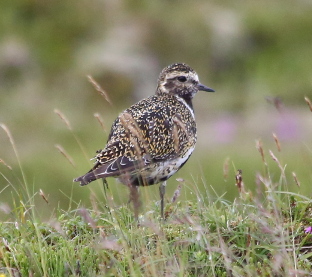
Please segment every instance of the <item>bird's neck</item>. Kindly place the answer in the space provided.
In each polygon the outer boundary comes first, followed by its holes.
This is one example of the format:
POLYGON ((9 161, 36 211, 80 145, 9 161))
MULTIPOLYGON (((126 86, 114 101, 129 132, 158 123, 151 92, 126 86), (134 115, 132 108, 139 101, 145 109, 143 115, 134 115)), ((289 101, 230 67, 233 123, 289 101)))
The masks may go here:
POLYGON ((189 95, 181 95, 171 94, 167 92, 163 92, 158 86, 156 90, 156 95, 160 95, 170 97, 174 97, 181 102, 180 98, 181 99, 185 101, 182 102, 191 110, 194 111, 193 106, 192 99, 194 98, 189 95))
POLYGON ((177 97, 179 100, 179 98, 184 100, 185 101, 185 105, 187 105, 190 110, 194 111, 193 107, 192 98, 187 96, 188 95, 184 95, 182 96, 174 96, 177 97))

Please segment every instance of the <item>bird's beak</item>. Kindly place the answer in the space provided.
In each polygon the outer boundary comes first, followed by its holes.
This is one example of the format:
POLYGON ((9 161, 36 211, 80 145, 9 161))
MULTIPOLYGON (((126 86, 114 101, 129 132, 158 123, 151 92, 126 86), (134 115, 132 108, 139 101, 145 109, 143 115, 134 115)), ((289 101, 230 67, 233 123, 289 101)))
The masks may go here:
POLYGON ((215 92, 216 91, 204 85, 199 83, 197 86, 198 90, 203 91, 211 92, 215 92))

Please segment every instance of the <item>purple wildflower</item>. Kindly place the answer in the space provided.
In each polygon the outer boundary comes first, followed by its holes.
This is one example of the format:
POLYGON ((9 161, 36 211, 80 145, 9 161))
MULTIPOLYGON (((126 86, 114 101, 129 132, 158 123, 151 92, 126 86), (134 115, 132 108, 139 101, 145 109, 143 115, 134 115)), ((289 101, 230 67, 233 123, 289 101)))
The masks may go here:
POLYGON ((310 227, 307 227, 304 229, 305 233, 310 234, 312 234, 312 226, 308 226, 310 227))

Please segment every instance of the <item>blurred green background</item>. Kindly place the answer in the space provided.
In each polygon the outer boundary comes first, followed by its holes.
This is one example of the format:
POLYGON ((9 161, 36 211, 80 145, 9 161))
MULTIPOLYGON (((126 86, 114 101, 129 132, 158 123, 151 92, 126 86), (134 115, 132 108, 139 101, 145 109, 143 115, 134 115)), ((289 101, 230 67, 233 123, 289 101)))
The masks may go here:
MULTIPOLYGON (((275 182, 280 181, 280 170, 268 153, 269 148, 273 151, 283 166, 287 165, 288 189, 310 197, 312 193, 312 115, 304 100, 304 95, 312 99, 312 2, 283 0, 269 1, 182 1, 92 0, 65 0, 59 1, 12 0, 0 2, 0 122, 8 127, 14 139, 31 196, 41 189, 49 200, 48 204, 37 194, 33 197, 40 214, 47 217, 57 207, 68 209, 70 198, 75 201, 71 208, 80 203, 85 206, 90 206, 90 195, 94 193, 99 201, 103 201, 100 182, 95 182, 84 188, 72 183, 72 179, 86 172, 93 163, 89 160, 105 143, 112 122, 119 113, 133 103, 154 93, 158 75, 162 68, 174 62, 185 62, 195 69, 200 77, 200 81, 216 90, 215 94, 199 92, 194 101, 194 105, 198 123, 198 144, 195 152, 185 167, 168 182, 168 199, 172 195, 178 184, 176 177, 185 179, 181 199, 193 199, 195 187, 212 198, 225 193, 225 199, 232 200, 238 196, 234 178, 237 169, 242 169, 246 189, 256 191, 256 174, 264 174, 264 166, 254 141, 261 139, 269 167, 275 182), (96 91, 86 76, 91 75, 108 94, 113 104, 109 104, 96 91), (64 114, 70 123, 72 131, 56 113, 55 108, 64 114), (58 150, 55 145, 60 145, 72 159, 73 165, 58 150), (277 150, 272 133, 276 133, 281 145, 281 152, 277 150), (104 131, 94 114, 99 114, 105 125, 104 131), (296 173, 301 185, 297 187, 291 173, 296 173), (228 160, 228 173, 224 174, 224 162, 228 160)), ((0 204, 3 210, 14 207, 13 201, 25 194, 24 184, 18 162, 6 133, 0 128, 0 159, 6 163, 0 163, 0 204)), ((108 179, 116 204, 127 202, 127 189, 113 179, 108 179)), ((143 203, 158 200, 158 186, 141 189, 143 203)))

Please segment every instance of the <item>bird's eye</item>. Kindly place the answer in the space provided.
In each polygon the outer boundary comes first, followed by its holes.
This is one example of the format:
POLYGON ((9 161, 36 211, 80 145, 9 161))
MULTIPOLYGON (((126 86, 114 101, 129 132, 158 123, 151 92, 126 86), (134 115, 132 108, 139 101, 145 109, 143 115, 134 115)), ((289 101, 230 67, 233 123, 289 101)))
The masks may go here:
POLYGON ((184 76, 180 76, 176 78, 181 82, 184 82, 188 79, 184 76))

